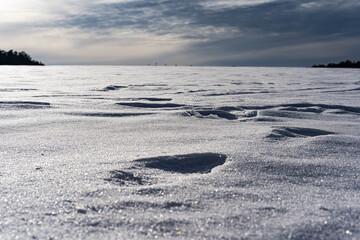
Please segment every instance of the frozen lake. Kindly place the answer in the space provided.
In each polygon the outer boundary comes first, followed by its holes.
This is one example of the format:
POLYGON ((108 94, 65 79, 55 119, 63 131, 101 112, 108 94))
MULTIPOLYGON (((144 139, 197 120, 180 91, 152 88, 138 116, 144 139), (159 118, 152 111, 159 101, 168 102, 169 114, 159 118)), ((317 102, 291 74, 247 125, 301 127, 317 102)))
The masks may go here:
POLYGON ((187 67, 58 66, 34 67, 19 67, 1 66, 0 71, 0 239, 278 239, 360 239, 360 71, 355 69, 187 67))

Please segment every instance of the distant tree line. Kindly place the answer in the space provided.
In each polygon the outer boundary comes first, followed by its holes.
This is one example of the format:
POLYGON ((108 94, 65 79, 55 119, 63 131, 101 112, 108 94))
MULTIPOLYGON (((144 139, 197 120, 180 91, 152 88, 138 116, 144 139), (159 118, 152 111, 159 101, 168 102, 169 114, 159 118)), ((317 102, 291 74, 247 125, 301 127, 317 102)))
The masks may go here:
POLYGON ((326 65, 318 64, 320 65, 314 65, 311 67, 316 68, 360 68, 360 61, 355 62, 355 61, 353 62, 349 60, 345 61, 343 61, 339 63, 330 63, 326 65))
POLYGON ((19 52, 13 50, 7 51, 6 51, 0 49, 0 65, 43 65, 41 66, 45 65, 41 62, 33 60, 27 53, 23 51, 19 52))

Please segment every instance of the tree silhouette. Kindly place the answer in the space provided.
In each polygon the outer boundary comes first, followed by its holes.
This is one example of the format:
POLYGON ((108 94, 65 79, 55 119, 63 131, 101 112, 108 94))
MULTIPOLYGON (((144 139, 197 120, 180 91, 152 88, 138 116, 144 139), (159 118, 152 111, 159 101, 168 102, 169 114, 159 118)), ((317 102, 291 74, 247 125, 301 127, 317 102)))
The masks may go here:
POLYGON ((19 52, 13 50, 9 50, 8 52, 5 51, 0 49, 0 65, 43 65, 41 66, 45 65, 41 62, 33 60, 27 53, 23 51, 19 52))
POLYGON ((353 62, 349 60, 347 60, 336 64, 337 63, 330 63, 326 65, 321 64, 317 65, 314 65, 311 67, 316 68, 360 68, 360 61, 355 62, 355 61, 353 62))

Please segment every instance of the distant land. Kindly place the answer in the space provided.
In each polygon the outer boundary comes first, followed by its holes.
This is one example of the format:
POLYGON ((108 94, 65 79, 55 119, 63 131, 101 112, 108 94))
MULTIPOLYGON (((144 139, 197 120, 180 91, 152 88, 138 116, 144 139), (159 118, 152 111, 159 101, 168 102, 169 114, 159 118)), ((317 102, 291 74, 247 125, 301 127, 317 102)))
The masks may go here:
POLYGON ((360 61, 355 62, 355 61, 353 62, 349 60, 345 61, 343 61, 339 63, 330 63, 326 65, 322 65, 322 64, 318 65, 314 65, 311 67, 316 68, 360 68, 360 61))
POLYGON ((38 65, 42 66, 45 65, 41 62, 33 60, 27 53, 23 51, 19 52, 13 50, 7 51, 1 50, 0 48, 0 65, 38 65))

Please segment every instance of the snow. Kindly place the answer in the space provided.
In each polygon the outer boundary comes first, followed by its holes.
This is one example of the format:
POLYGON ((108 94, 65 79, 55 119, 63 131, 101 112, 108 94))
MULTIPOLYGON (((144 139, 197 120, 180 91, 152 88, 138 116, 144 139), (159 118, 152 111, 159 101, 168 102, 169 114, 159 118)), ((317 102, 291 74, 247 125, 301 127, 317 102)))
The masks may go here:
POLYGON ((0 239, 272 239, 360 239, 360 123, 360 79, 359 70, 352 69, 193 67, 57 66, 35 67, 20 67, 2 66, 0 78, 0 239))

